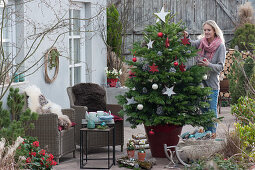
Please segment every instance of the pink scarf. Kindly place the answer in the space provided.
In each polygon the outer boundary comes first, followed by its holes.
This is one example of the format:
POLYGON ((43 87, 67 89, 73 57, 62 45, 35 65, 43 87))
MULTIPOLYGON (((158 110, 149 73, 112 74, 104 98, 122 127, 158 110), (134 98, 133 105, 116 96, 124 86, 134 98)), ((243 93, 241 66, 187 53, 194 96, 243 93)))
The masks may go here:
POLYGON ((212 57, 213 57, 216 50, 222 42, 220 38, 218 37, 217 37, 212 41, 210 45, 208 45, 208 42, 206 38, 205 37, 201 39, 200 45, 198 49, 203 49, 197 53, 200 54, 198 55, 205 57, 210 61, 211 61, 212 57), (205 54, 205 50, 206 52, 206 57, 205 54))

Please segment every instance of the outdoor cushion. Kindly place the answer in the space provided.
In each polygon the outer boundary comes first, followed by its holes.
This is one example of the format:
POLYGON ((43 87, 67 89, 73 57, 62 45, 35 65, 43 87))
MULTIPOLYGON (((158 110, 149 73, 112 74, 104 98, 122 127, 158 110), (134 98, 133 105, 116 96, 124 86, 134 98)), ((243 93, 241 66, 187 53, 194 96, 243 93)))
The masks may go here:
POLYGON ((85 106, 87 107, 89 112, 95 112, 99 110, 106 110, 106 104, 105 97, 106 93, 104 89, 97 84, 91 83, 81 83, 72 87, 72 90, 74 95, 76 99, 74 103, 76 105, 81 106, 85 106))

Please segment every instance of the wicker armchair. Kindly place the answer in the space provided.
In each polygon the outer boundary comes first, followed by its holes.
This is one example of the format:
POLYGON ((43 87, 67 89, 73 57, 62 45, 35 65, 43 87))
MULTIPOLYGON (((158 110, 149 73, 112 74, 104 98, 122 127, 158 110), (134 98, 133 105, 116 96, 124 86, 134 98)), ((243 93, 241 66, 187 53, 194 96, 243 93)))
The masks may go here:
MULTIPOLYGON (((40 145, 41 148, 43 148, 49 153, 53 154, 55 159, 56 159, 57 164, 59 164, 59 158, 68 153, 69 153, 73 152, 73 156, 75 159, 75 148, 76 150, 75 141, 75 127, 70 127, 69 129, 65 130, 59 131, 58 126, 58 116, 55 114, 43 114, 39 115, 38 120, 34 122, 35 127, 34 129, 30 129, 26 131, 26 135, 36 137, 38 138, 40 145)), ((63 114, 68 116, 73 123, 75 120, 75 114, 74 109, 62 109, 63 114)))
MULTIPOLYGON (((77 123, 76 127, 75 136, 75 140, 77 145, 80 145, 80 133, 79 131, 81 127, 81 123, 82 119, 85 119, 85 112, 87 111, 91 111, 85 106, 81 106, 75 105, 77 99, 76 98, 74 93, 73 92, 73 87, 69 87, 67 88, 67 92, 69 97, 70 105, 71 108, 75 109, 75 122, 77 123)), ((107 146, 107 136, 104 134, 95 133, 97 134, 89 134, 89 139, 88 143, 89 147, 100 147, 107 146)), ((115 136, 116 142, 115 140, 115 145, 121 145, 121 151, 123 151, 124 137, 124 124, 123 120, 117 120, 119 121, 115 121, 115 136)), ((120 105, 114 104, 105 104, 105 109, 106 111, 111 110, 111 111, 114 115, 121 116, 117 114, 122 108, 120 105)), ((78 85, 91 86, 104 91, 104 97, 105 103, 106 103, 106 92, 104 88, 96 84, 92 83, 81 83, 78 85)), ((112 144, 112 139, 110 136, 110 144, 112 144)))

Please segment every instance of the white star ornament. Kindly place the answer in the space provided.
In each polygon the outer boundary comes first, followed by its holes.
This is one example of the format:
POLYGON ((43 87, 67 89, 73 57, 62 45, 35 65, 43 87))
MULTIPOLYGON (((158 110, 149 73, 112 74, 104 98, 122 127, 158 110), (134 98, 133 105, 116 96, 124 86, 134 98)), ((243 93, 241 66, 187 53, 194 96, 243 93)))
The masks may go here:
MULTIPOLYGON (((165 22, 165 19, 166 15, 167 15, 171 12, 164 12, 164 5, 159 13, 153 13, 156 15, 164 22, 165 22)), ((159 22, 159 20, 158 18, 156 22, 159 22)))
POLYGON ((134 104, 137 103, 134 99, 134 97, 133 97, 130 99, 127 98, 127 102, 128 101, 126 105, 134 104))
POLYGON ((170 88, 166 87, 166 91, 162 94, 167 94, 170 98, 171 96, 172 95, 177 93, 173 92, 173 90, 174 86, 173 86, 170 88))
POLYGON ((152 41, 150 40, 148 44, 147 43, 148 49, 152 48, 152 45, 154 41, 152 41))

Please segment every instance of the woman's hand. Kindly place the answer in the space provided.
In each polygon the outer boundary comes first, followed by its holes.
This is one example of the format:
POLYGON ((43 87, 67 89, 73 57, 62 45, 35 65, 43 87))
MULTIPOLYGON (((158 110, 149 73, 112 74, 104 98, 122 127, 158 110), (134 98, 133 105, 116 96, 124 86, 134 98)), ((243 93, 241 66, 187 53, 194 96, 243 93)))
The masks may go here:
POLYGON ((183 31, 184 38, 185 36, 186 38, 190 35, 189 34, 187 31, 183 31))
POLYGON ((201 66, 208 66, 209 65, 209 61, 205 58, 203 60, 199 60, 198 65, 201 66))

